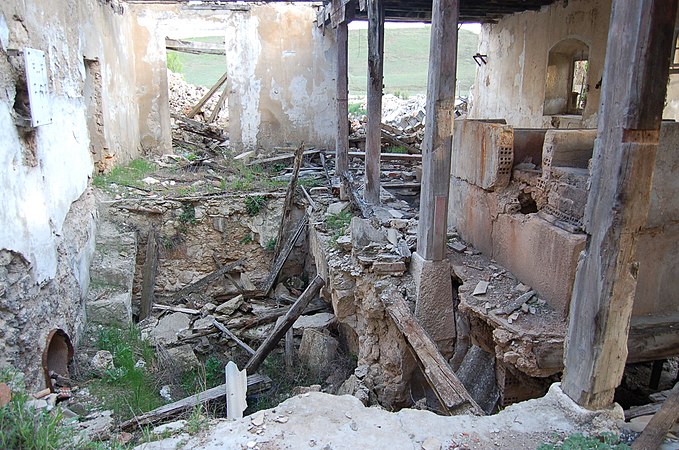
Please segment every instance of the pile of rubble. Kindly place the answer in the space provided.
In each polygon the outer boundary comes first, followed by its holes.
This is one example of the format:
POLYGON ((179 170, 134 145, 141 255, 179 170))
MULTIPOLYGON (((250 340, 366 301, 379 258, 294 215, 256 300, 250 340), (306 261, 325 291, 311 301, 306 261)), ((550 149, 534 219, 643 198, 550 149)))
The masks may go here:
MULTIPOLYGON (((169 105, 172 113, 180 115, 186 115, 208 91, 208 88, 191 84, 185 81, 183 75, 168 70, 169 105)), ((202 122, 215 108, 218 101, 219 95, 213 95, 206 103, 203 109, 203 113, 200 113, 193 118, 202 122)), ((228 110, 223 107, 217 118, 216 123, 222 127, 226 127, 228 123, 228 110)))

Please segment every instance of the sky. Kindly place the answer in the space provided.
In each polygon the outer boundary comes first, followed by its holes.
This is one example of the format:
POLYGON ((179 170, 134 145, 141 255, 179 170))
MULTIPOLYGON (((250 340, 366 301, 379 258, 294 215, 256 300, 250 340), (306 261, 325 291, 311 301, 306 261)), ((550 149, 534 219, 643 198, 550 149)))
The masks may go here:
MULTIPOLYGON (((418 22, 385 22, 385 28, 419 28, 424 27, 429 25, 429 24, 418 22)), ((364 21, 354 20, 349 23, 348 27, 350 30, 363 29, 368 29, 368 22, 364 21)), ((470 23, 468 24, 462 24, 461 29, 467 30, 472 32, 476 34, 480 34, 481 28, 481 23, 470 23)))

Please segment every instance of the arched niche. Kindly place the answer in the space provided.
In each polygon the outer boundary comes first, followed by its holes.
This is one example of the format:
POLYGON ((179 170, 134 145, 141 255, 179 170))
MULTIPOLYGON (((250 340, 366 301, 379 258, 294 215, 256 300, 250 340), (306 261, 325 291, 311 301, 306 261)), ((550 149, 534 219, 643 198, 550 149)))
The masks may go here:
POLYGON ((589 46, 581 40, 574 38, 566 38, 555 44, 549 52, 543 113, 545 115, 551 115, 582 114, 587 101, 588 85, 589 53, 589 46))

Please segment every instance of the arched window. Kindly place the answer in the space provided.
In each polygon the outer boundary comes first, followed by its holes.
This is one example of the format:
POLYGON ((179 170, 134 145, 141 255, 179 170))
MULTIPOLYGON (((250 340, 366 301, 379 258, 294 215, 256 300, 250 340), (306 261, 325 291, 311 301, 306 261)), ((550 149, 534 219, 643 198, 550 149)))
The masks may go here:
POLYGON ((589 48, 584 42, 574 38, 569 38, 561 41, 552 47, 549 53, 544 105, 543 110, 543 115, 582 114, 586 104, 588 88, 589 48))

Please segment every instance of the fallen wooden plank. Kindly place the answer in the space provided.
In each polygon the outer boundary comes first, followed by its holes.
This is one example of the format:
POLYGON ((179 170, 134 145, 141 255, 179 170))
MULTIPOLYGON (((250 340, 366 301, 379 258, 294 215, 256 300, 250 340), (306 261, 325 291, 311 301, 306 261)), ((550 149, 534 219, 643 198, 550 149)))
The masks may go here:
MULTIPOLYGON (((422 154, 412 154, 390 153, 380 153, 380 160, 403 160, 422 161, 422 154)), ((365 158, 365 152, 349 152, 349 157, 354 157, 365 158)))
POLYGON ((218 141, 222 141, 226 139, 225 132, 214 125, 201 122, 196 120, 172 113, 171 114, 171 118, 178 122, 177 126, 186 131, 218 141))
POLYGON ((155 283, 157 271, 158 259, 158 250, 155 227, 148 232, 145 260, 142 270, 142 285, 140 297, 140 309, 139 320, 143 320, 149 316, 155 299, 154 296, 155 283))
POLYGON ((311 197, 306 189, 302 184, 301 186, 300 186, 303 193, 303 194, 307 200, 311 209, 311 211, 314 211, 316 209, 316 205, 314 201, 311 197))
POLYGON ((203 42, 196 42, 173 39, 166 37, 166 49, 179 52, 194 54, 226 55, 225 45, 218 46, 214 44, 203 42))
POLYGON ((632 445, 632 450, 643 450, 659 448, 670 429, 679 418, 679 384, 678 382, 670 392, 666 400, 659 411, 653 416, 641 434, 632 445))
POLYGON ((309 215, 305 213, 298 223, 293 233, 289 237, 285 245, 281 250, 274 264, 271 272, 269 276, 265 281, 261 289, 262 296, 266 296, 273 286, 285 262, 289 256, 293 248, 295 243, 301 234, 307 224, 309 219, 309 215))
POLYGON ((284 245, 283 243, 283 239, 286 235, 288 226, 292 212, 293 201, 299 175, 303 161, 304 145, 302 142, 295 154, 295 158, 293 164, 293 170, 290 182, 287 189, 277 236, 274 251, 274 259, 276 261, 284 245))
POLYGON ((226 82, 227 78, 227 71, 220 78, 208 91, 189 112, 187 115, 188 118, 193 118, 201 110, 204 105, 215 92, 226 82))
POLYGON ((173 306, 160 304, 154 304, 152 309, 161 310, 165 310, 169 311, 185 313, 186 314, 197 315, 201 313, 199 310, 173 306))
POLYGON ((386 182, 381 184, 382 187, 386 189, 421 189, 421 182, 386 182))
POLYGON ((243 257, 235 262, 225 265, 213 272, 207 275, 194 283, 191 284, 178 291, 171 296, 171 299, 175 301, 184 297, 203 288, 222 277, 226 273, 232 270, 243 263, 243 257))
POLYGON ((255 352, 251 347, 241 340, 234 334, 225 326, 217 321, 213 319, 214 326, 248 352, 254 356, 255 352))
POLYGON ((217 120, 218 116, 222 109, 228 96, 227 91, 228 86, 225 86, 210 116, 207 121, 207 123, 212 123, 217 120))
POLYGON ((248 362, 245 367, 248 373, 254 373, 260 365, 301 314, 311 301, 325 284, 324 279, 317 275, 311 282, 296 302, 292 305, 287 313, 283 318, 274 328, 272 332, 259 347, 256 352, 248 362))
POLYGON ((652 403, 650 404, 632 407, 628 410, 625 410, 624 413, 625 421, 629 421, 634 418, 638 417, 657 413, 660 409, 663 403, 652 403))
POLYGON ((388 299, 380 298, 388 313, 411 347, 423 369, 423 373, 442 404, 449 414, 454 415, 470 413, 483 416, 483 411, 473 399, 464 386, 459 380, 437 348, 435 344, 411 313, 402 296, 397 293, 388 299))
MULTIPOLYGON (((286 314, 290 310, 290 306, 285 306, 287 307, 278 308, 272 311, 260 314, 253 318, 236 319, 236 321, 229 322, 231 328, 237 329, 240 331, 244 331, 251 328, 274 322, 280 317, 286 314)), ((302 315, 307 315, 326 310, 328 309, 325 305, 311 305, 304 309, 302 315)))
POLYGON ((352 173, 350 171, 346 171, 343 176, 343 180, 346 184, 348 188, 349 200, 352 206, 360 210, 363 218, 370 218, 373 214, 373 208, 365 202, 361 196, 358 191, 358 186, 354 182, 352 173))
MULTIPOLYGON (((272 157, 256 160, 251 162, 246 165, 251 166, 261 164, 265 164, 272 163, 289 160, 290 159, 294 159, 295 155, 294 153, 288 153, 279 155, 272 157)), ((314 149, 304 151, 304 156, 306 156, 321 153, 323 150, 314 149)))
MULTIPOLYGON (((169 404, 160 407, 124 422, 119 426, 122 430, 154 423, 167 418, 173 417, 182 412, 189 410, 193 407, 224 396, 226 392, 226 383, 220 385, 197 394, 169 404)), ((267 377, 257 374, 248 375, 247 385, 249 394, 253 394, 265 390, 270 386, 271 380, 267 377)))

